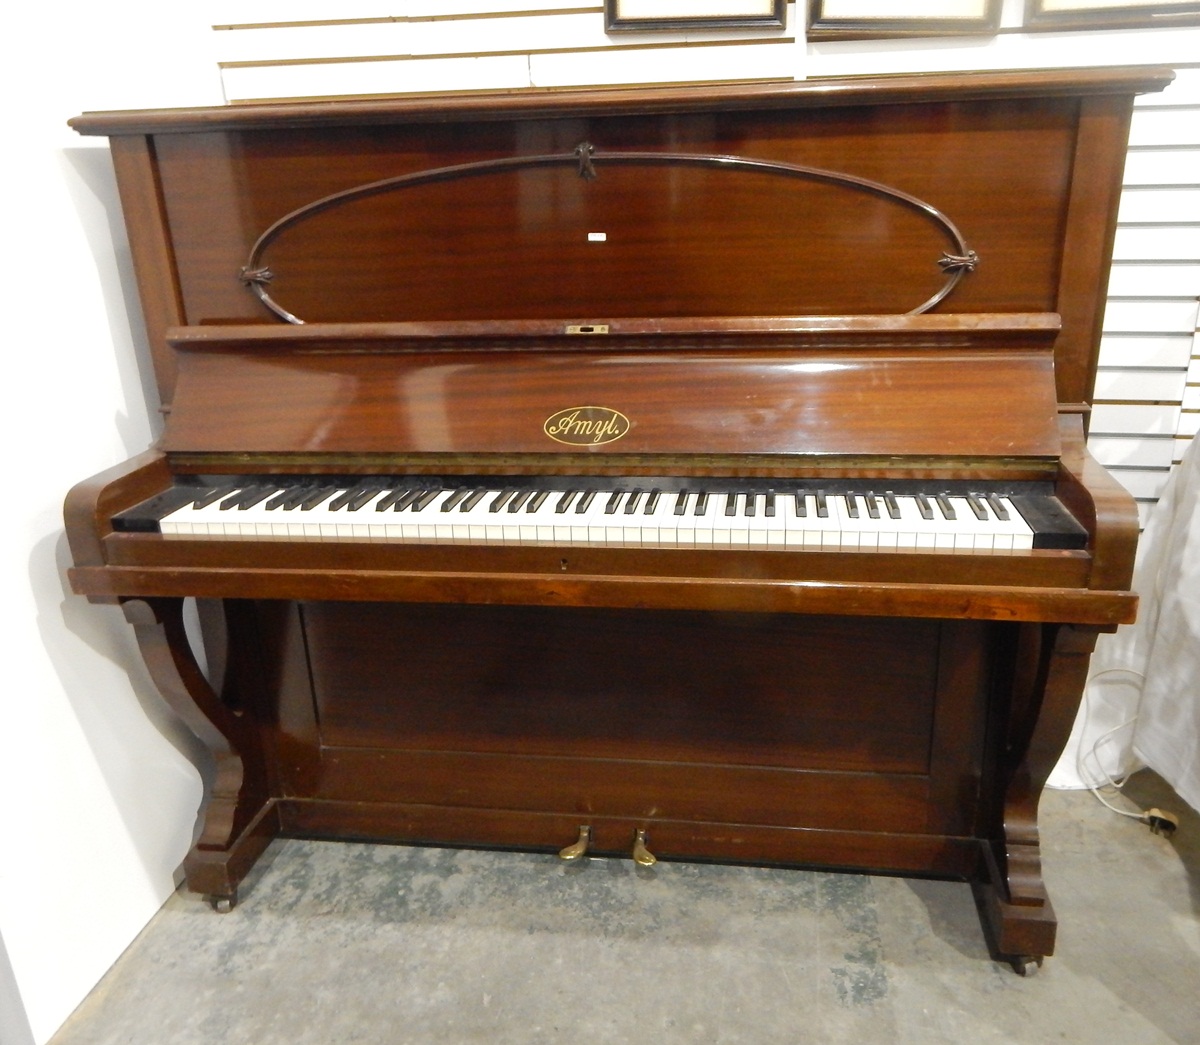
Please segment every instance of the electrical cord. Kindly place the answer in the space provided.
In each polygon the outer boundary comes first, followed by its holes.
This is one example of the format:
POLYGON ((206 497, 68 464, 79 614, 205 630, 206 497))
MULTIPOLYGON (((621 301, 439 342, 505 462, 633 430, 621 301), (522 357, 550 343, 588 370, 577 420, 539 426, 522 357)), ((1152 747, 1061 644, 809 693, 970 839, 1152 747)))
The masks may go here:
MULTIPOLYGON (((1148 825, 1152 833, 1170 836, 1178 826, 1178 817, 1173 813, 1155 808, 1133 811, 1121 809, 1109 802, 1103 793, 1105 788, 1120 793, 1130 777, 1127 773, 1116 780, 1105 770, 1098 754, 1100 746, 1113 735, 1136 724, 1139 716, 1135 716, 1107 730, 1096 738, 1089 750, 1081 749, 1077 756, 1076 766, 1079 777, 1097 800, 1112 812, 1137 820, 1148 825), (1094 776, 1087 764, 1089 754, 1097 772, 1094 776)), ((1122 673, 1136 677, 1144 682, 1145 676, 1141 673, 1123 668, 1113 668, 1097 673, 1090 681, 1109 674, 1122 673)), ((1085 705, 1084 730, 1091 710, 1085 705)))

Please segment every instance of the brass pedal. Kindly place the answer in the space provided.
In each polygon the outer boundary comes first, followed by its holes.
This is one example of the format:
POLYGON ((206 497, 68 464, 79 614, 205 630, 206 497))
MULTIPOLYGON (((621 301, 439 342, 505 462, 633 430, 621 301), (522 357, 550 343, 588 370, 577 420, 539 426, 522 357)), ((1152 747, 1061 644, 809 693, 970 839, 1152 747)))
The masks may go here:
POLYGON ((582 857, 586 854, 590 844, 591 830, 590 825, 584 825, 579 828, 579 836, 576 842, 560 850, 558 854, 559 858, 565 861, 573 861, 582 857))
POLYGON ((632 857, 635 863, 643 867, 650 867, 657 863, 657 858, 649 850, 646 845, 646 829, 637 829, 635 836, 632 857))

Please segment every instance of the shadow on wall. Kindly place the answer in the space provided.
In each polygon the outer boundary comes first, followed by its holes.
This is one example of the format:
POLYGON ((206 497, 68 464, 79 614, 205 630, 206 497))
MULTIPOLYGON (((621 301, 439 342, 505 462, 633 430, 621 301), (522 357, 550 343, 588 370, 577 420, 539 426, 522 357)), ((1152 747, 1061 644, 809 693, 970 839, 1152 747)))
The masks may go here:
MULTIPOLYGON (((201 777, 208 773, 207 752, 161 700, 143 665, 132 631, 118 606, 94 605, 69 590, 66 574, 72 559, 61 527, 31 548, 28 568, 41 640, 104 784, 153 891, 162 899, 181 878, 178 866, 189 847, 194 826, 193 815, 202 797, 201 777)), ((127 457, 142 451, 161 429, 157 390, 111 158, 108 148, 83 146, 61 150, 62 180, 86 238, 107 323, 78 335, 86 339, 77 352, 100 352, 114 358, 122 399, 102 440, 108 444, 114 431, 127 457)), ((90 463, 68 481, 83 481, 89 471, 117 463, 119 459, 98 461, 85 454, 90 463)))
POLYGON ((34 1045, 35 1040, 22 1004, 14 975, 2 937, 0 935, 0 1041, 7 1045, 34 1045))
MULTIPOLYGON (((78 213, 96 269, 109 326, 109 338, 96 337, 96 351, 111 351, 110 346, 130 346, 132 351, 117 351, 116 356, 119 377, 126 404, 133 403, 132 412, 139 413, 145 404, 152 434, 156 439, 161 431, 158 394, 125 225, 110 155, 108 148, 83 147, 63 150, 65 184, 78 213), (103 213, 103 220, 98 220, 97 207, 103 213)), ((129 416, 117 415, 115 424, 129 457, 143 450, 145 435, 129 416)))
POLYGON ((70 591, 66 572, 72 562, 64 533, 37 543, 30 558, 31 583, 37 600, 38 623, 42 641, 119 815, 156 891, 162 891, 165 883, 155 882, 156 868, 173 867, 173 885, 182 881, 181 860, 192 843, 196 826, 186 813, 198 808, 212 772, 208 752, 163 701, 144 667, 132 631, 118 606, 97 606, 70 591), (96 656, 113 667, 110 685, 96 675, 96 656), (57 584, 43 573, 53 570, 57 584), (92 655, 80 656, 84 646, 92 655))

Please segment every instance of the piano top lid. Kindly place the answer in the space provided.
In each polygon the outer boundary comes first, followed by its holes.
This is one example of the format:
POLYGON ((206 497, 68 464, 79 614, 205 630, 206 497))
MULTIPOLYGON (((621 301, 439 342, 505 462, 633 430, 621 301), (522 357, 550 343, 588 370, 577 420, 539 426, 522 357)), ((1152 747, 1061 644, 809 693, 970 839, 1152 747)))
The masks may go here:
POLYGON ((176 330, 171 339, 179 360, 179 382, 161 448, 173 454, 384 456, 429 459, 482 459, 506 455, 541 458, 551 470, 620 455, 737 459, 829 456, 982 459, 1055 459, 1060 455, 1052 344, 1057 325, 1054 316, 886 317, 759 320, 740 332, 727 320, 707 333, 694 329, 587 336, 515 336, 512 325, 439 335, 413 332, 411 325, 205 328, 176 330))
POLYGON ((83 113, 67 122, 83 135, 115 135, 221 131, 225 130, 414 123, 444 120, 534 119, 594 115, 633 115, 720 109, 792 109, 1052 95, 1075 96, 1161 92, 1175 77, 1169 68, 1137 66, 1070 69, 836 77, 787 82, 722 85, 702 84, 682 86, 507 92, 426 97, 399 97, 381 100, 345 100, 83 113))

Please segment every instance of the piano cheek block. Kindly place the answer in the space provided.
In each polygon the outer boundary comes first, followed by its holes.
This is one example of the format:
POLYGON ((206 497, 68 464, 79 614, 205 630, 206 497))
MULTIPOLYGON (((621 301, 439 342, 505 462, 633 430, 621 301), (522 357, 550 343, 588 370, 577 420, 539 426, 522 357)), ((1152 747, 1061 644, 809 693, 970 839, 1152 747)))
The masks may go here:
POLYGON ((74 487, 65 508, 76 592, 122 605, 157 689, 211 753, 216 772, 185 871, 188 885, 226 910, 270 838, 282 835, 537 849, 577 862, 607 854, 668 875, 672 859, 846 869, 967 880, 977 892, 988 947, 1026 973, 1054 949, 1056 922, 1040 867, 1037 796, 1070 730, 1096 634, 1132 619, 1136 506, 1086 452, 1081 407, 1091 400, 1108 257, 1077 245, 1111 243, 1132 98, 1170 82, 1164 71, 1108 69, 475 97, 459 96, 81 115, 73 127, 113 138, 122 200, 157 200, 170 223, 131 211, 128 224, 166 424, 156 448, 74 487), (201 671, 184 626, 186 600, 195 598, 208 673, 201 671))

